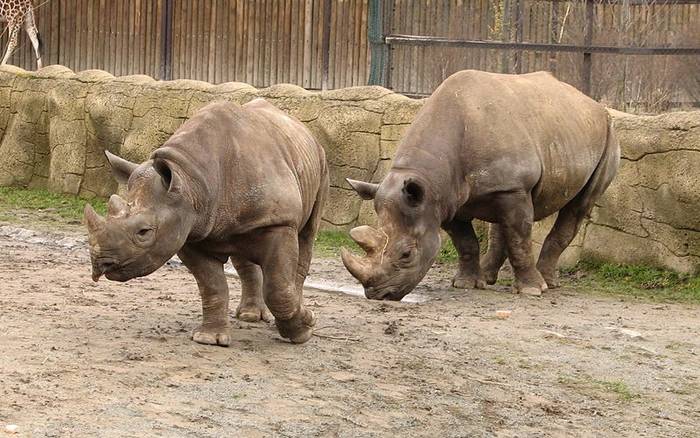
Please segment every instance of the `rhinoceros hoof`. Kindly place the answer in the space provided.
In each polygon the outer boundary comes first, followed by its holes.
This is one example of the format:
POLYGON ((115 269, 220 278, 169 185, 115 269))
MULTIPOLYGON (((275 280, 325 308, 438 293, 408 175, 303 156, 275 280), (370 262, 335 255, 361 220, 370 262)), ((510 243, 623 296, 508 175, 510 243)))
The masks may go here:
POLYGON ((231 337, 228 326, 220 329, 199 327, 200 328, 194 330, 192 337, 193 341, 201 344, 216 345, 227 347, 231 344, 231 337))
POLYGON ((289 320, 280 320, 276 319, 276 324, 278 328, 280 335, 285 338, 289 339, 292 343, 299 344, 307 342, 312 337, 312 329, 316 322, 316 318, 313 312, 305 308, 302 308, 299 313, 289 320))
POLYGON ((265 306, 261 307, 254 305, 249 305, 244 307, 240 304, 236 312, 236 318, 242 321, 249 322, 256 322, 260 321, 271 322, 272 320, 272 316, 265 306))
POLYGON ((452 287, 460 289, 486 289, 486 282, 482 279, 470 277, 464 277, 456 276, 452 281, 452 287))
POLYGON ((524 295, 535 296, 540 296, 542 295, 542 291, 540 288, 536 287, 524 287, 519 290, 520 293, 524 295))
POLYGON ((560 282, 557 276, 556 275, 554 276, 544 276, 545 281, 548 288, 550 289, 554 289, 560 287, 560 282))

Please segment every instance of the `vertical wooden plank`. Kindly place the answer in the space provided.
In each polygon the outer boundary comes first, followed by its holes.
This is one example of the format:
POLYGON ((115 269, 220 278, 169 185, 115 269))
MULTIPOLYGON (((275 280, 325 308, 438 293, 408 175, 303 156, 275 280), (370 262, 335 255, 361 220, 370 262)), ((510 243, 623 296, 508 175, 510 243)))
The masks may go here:
MULTIPOLYGON (((515 8, 515 42, 523 42, 523 26, 524 4, 524 0, 515 0, 516 3, 515 8)), ((522 50, 516 50, 514 58, 515 72, 519 74, 523 72, 522 59, 522 50)))
MULTIPOLYGON (((581 86, 584 93, 589 96, 591 95, 591 77, 592 61, 590 52, 584 52, 582 66, 582 82, 581 86)), ((586 0, 586 13, 584 37, 584 46, 590 46, 592 42, 594 22, 593 7, 593 0, 586 0)))
POLYGON ((217 63, 216 54, 216 46, 217 32, 216 25, 218 16, 217 11, 219 4, 219 0, 210 0, 210 9, 206 18, 208 19, 206 37, 206 58, 207 72, 205 80, 211 83, 215 83, 216 61, 217 63))
POLYGON ((305 0, 304 5, 304 33, 303 56, 302 86, 305 88, 311 88, 311 76, 312 62, 311 58, 312 50, 313 10, 313 0, 305 0))
POLYGON ((329 83, 330 55, 330 43, 332 11, 331 12, 332 4, 332 0, 323 0, 324 4, 323 11, 323 22, 322 53, 322 83, 321 88, 324 90, 328 89, 329 83))
POLYGON ((247 28, 246 36, 247 40, 245 64, 246 66, 246 73, 245 82, 254 85, 255 65, 253 58, 253 48, 256 29, 254 17, 255 19, 257 8, 257 2, 246 4, 247 14, 245 22, 246 22, 247 28))

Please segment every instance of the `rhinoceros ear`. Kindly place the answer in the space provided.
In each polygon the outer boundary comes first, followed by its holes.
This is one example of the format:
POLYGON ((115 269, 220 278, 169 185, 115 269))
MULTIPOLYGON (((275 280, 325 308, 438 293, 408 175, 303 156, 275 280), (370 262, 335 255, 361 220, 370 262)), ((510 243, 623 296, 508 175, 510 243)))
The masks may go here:
POLYGON ((412 178, 409 178, 404 181, 402 192, 403 198, 409 206, 414 207, 418 206, 423 202, 425 195, 425 190, 422 184, 412 178))
POLYGON ((361 198, 365 200, 369 200, 374 199, 379 186, 379 184, 374 183, 370 183, 349 179, 351 178, 346 178, 346 180, 351 187, 356 191, 361 198))
POLYGON ((157 173, 161 176, 164 185, 170 193, 180 193, 182 189, 182 181, 175 171, 174 173, 171 166, 166 159, 155 157, 153 160, 153 166, 157 173))
POLYGON ((111 167, 114 178, 121 184, 126 184, 130 176, 133 172, 138 166, 138 164, 130 162, 115 155, 106 150, 105 151, 105 155, 109 162, 111 167))

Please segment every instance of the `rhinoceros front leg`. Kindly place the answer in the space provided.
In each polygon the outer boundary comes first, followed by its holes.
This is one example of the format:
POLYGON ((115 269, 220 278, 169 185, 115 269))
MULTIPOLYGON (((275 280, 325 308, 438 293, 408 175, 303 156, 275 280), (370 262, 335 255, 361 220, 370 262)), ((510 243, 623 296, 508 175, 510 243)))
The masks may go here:
POLYGON ((459 255, 459 268, 452 282, 453 287, 463 289, 474 288, 481 289, 485 289, 485 283, 481 275, 481 271, 479 261, 479 243, 471 221, 465 221, 453 220, 444 227, 451 239, 459 255))
POLYGON ((265 303, 275 318, 280 335, 294 343, 303 343, 309 340, 312 335, 312 328, 315 324, 315 318, 313 312, 305 307, 302 302, 302 288, 297 286, 297 273, 299 258, 299 245, 297 231, 290 227, 276 227, 265 230, 259 243, 263 250, 261 264, 263 275, 263 292, 265 303))
POLYGON ((529 193, 516 193, 501 194, 498 199, 502 220, 500 224, 504 236, 509 259, 514 271, 515 278, 514 287, 517 292, 530 295, 539 295, 548 288, 545 280, 536 268, 532 253, 531 233, 534 216, 532 200, 529 193))
POLYGON ((230 328, 228 316, 229 291, 223 267, 226 258, 215 257, 200 251, 186 244, 178 253, 178 255, 187 268, 191 271, 197 282, 202 300, 203 320, 201 325, 193 331, 192 338, 196 343, 227 346, 231 343, 230 328))
POLYGON ((231 261, 237 272, 241 282, 241 300, 236 312, 236 317, 240 320, 249 322, 266 321, 272 321, 272 317, 265 304, 263 296, 263 278, 260 266, 242 258, 237 256, 232 256, 231 261))

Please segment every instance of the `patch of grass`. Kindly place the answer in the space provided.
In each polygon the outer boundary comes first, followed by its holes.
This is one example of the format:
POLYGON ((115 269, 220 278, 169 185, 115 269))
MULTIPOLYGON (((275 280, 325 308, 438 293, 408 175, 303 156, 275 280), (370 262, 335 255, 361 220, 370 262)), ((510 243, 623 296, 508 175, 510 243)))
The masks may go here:
POLYGON ((99 198, 95 198, 88 200, 70 195, 56 193, 41 189, 29 189, 13 187, 0 187, 0 211, 3 217, 11 218, 10 210, 36 210, 54 214, 63 219, 69 220, 80 221, 83 216, 83 210, 86 202, 90 202, 98 213, 103 214, 106 212, 106 200, 99 198))
MULTIPOLYGON (((340 255, 340 248, 344 247, 362 253, 361 249, 351 238, 348 232, 327 230, 321 231, 317 234, 314 248, 317 255, 324 257, 333 257, 340 255)), ((456 263, 458 256, 456 249, 450 239, 446 237, 443 241, 441 249, 435 261, 443 264, 450 263, 456 263)))
POLYGON ((615 393, 620 399, 625 401, 629 401, 635 398, 639 397, 639 395, 632 392, 628 385, 622 381, 616 381, 594 380, 594 383, 600 386, 605 390, 609 392, 615 393))
POLYGON ((628 402, 642 396, 636 393, 623 381, 614 380, 614 381, 595 379, 588 375, 579 375, 577 376, 559 376, 557 382, 562 385, 580 390, 585 393, 605 392, 614 394, 617 398, 623 401, 628 402))
POLYGON ((621 295, 630 295, 664 301, 700 302, 700 276, 693 276, 648 266, 619 264, 590 260, 583 260, 574 267, 560 270, 565 283, 578 289, 589 289, 608 294, 621 295))
POLYGON ((339 231, 325 230, 318 233, 315 240, 314 250, 317 255, 324 257, 335 257, 340 255, 340 249, 344 247, 361 253, 359 246, 353 241, 347 232, 339 231))
POLYGON ((447 239, 443 239, 442 246, 436 260, 439 263, 456 263, 459 257, 457 251, 452 242, 450 238, 445 238, 447 239))

